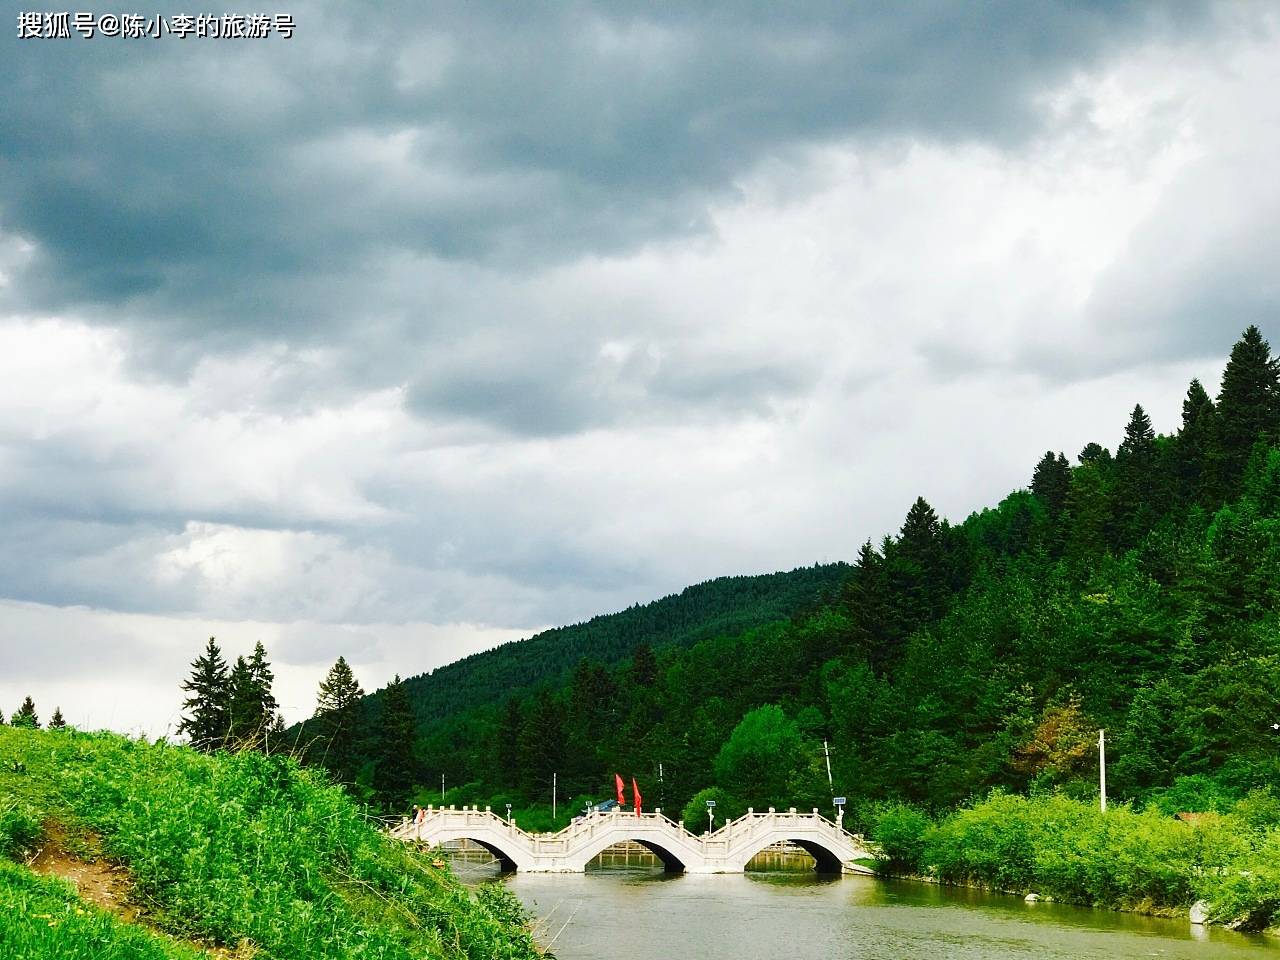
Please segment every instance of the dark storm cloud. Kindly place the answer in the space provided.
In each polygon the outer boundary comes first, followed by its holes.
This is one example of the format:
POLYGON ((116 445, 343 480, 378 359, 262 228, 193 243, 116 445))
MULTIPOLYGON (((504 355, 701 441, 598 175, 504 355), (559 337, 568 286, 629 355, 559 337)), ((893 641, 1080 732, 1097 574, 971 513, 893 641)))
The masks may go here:
POLYGON ((6 95, 0 102, 0 228, 35 243, 37 259, 7 294, 13 305, 131 318, 177 342, 235 343, 262 337, 302 341, 320 337, 335 325, 442 322, 429 284, 389 304, 380 297, 381 261, 392 251, 447 261, 481 261, 516 271, 704 229, 707 204, 764 157, 792 146, 863 133, 1012 142, 1035 130, 1034 94, 1122 43, 1193 22, 1199 7, 1178 4, 1175 24, 1146 4, 940 3, 913 5, 833 4, 666 5, 643 14, 596 4, 309 5, 295 7, 299 33, 291 41, 8 41, 0 65, 6 95))

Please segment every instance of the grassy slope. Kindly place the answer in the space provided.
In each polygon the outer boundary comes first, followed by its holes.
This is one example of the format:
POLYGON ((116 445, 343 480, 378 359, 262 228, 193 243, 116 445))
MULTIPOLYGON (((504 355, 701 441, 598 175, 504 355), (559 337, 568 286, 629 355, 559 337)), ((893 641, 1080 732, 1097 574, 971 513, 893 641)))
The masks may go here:
MULTIPOLYGON (((519 923, 520 910, 503 888, 488 888, 473 896, 448 873, 379 833, 341 791, 287 759, 248 754, 208 757, 179 746, 132 741, 110 734, 20 730, 0 727, 0 855, 17 856, 41 823, 58 822, 73 845, 95 848, 129 868, 137 901, 152 924, 183 939, 229 946, 261 958, 363 958, 389 960, 431 957, 484 959, 536 957, 532 941, 519 923)), ((193 957, 195 951, 138 927, 128 927, 73 900, 66 885, 40 878, 0 858, 0 955, 32 957, 193 957)))

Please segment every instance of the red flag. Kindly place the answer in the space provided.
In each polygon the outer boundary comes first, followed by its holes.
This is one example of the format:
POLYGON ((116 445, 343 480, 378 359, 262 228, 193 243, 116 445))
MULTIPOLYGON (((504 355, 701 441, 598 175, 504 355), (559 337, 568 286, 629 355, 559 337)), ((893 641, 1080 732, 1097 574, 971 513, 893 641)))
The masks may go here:
POLYGON ((615 777, 617 794, 617 801, 620 806, 625 806, 626 804, 624 792, 625 790, 624 782, 619 774, 615 773, 615 777))
POLYGON ((633 796, 635 811, 638 816, 641 813, 642 797, 635 779, 633 776, 632 781, 633 796))

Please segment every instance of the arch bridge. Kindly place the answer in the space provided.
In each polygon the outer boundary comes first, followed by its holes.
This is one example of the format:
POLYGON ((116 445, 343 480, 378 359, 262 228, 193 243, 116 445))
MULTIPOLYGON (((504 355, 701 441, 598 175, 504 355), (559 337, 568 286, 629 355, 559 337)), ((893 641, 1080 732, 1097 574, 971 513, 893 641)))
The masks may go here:
POLYGON ((813 855, 819 872, 873 873, 855 861, 875 856, 860 836, 849 833, 814 810, 810 814, 796 811, 757 813, 752 811, 705 836, 697 836, 659 812, 637 814, 620 811, 595 812, 579 818, 558 833, 530 834, 486 808, 426 808, 415 821, 405 820, 389 832, 397 839, 435 846, 467 838, 490 851, 506 871, 580 873, 598 854, 618 843, 634 840, 655 853, 668 872, 713 873, 741 873, 756 854, 779 842, 790 841, 813 855))

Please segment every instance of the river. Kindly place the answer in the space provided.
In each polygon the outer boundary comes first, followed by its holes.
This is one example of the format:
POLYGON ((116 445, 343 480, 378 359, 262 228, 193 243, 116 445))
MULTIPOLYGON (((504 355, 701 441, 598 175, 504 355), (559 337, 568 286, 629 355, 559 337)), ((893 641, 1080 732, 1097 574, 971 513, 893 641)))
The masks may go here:
POLYGON ((820 877, 808 871, 785 870, 734 875, 667 875, 652 867, 607 866, 577 875, 512 874, 502 880, 539 919, 538 936, 560 960, 808 960, 953 958, 957 960, 1124 958, 1280 960, 1280 940, 1221 929, 1192 927, 1186 919, 1170 920, 1041 902, 1029 904, 1017 897, 908 881, 892 881, 860 876, 820 877))

